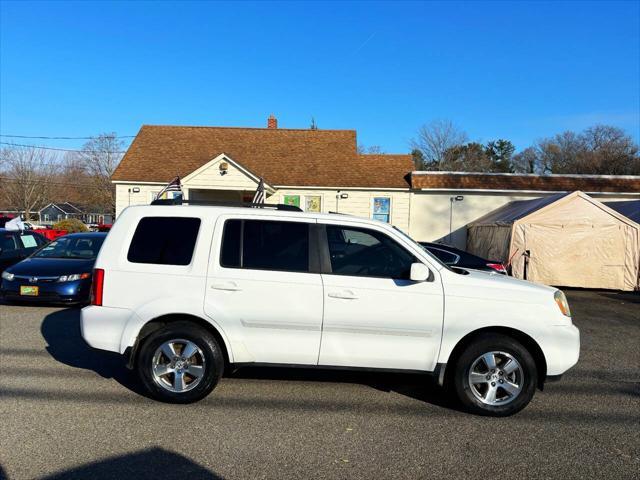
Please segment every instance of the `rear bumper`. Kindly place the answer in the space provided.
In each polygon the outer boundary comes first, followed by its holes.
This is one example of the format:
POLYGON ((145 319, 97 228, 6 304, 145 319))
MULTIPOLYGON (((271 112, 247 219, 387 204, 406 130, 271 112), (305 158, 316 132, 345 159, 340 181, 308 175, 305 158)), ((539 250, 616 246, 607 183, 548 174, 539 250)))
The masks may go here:
POLYGON ((81 310, 80 324, 82 337, 88 345, 94 348, 123 354, 126 349, 121 347, 122 339, 126 326, 132 315, 131 311, 127 309, 97 306, 87 306, 81 310))

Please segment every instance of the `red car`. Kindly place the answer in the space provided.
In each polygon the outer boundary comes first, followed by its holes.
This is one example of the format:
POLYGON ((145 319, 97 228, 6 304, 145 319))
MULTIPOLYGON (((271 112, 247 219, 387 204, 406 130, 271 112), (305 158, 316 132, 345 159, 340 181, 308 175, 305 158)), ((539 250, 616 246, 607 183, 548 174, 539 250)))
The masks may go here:
POLYGON ((66 235, 69 232, 66 230, 44 229, 37 229, 39 230, 34 230, 39 234, 40 234, 45 237, 49 241, 51 241, 59 237, 66 235))

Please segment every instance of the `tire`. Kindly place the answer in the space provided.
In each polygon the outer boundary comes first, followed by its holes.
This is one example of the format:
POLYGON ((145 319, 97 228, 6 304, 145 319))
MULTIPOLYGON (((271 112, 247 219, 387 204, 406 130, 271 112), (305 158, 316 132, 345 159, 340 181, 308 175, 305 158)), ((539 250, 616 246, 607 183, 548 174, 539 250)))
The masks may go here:
POLYGON ((224 361, 222 352, 216 340, 210 332, 190 322, 175 322, 151 333, 142 343, 137 358, 136 367, 138 375, 145 389, 152 398, 163 402, 183 404, 195 402, 205 397, 214 389, 223 373, 224 361))
POLYGON ((453 389, 457 397, 467 411, 480 415, 500 417, 512 415, 526 407, 533 397, 536 389, 538 372, 535 362, 530 352, 514 338, 499 334, 484 334, 474 339, 454 362, 453 380, 453 389), (494 368, 490 368, 492 362, 494 368))

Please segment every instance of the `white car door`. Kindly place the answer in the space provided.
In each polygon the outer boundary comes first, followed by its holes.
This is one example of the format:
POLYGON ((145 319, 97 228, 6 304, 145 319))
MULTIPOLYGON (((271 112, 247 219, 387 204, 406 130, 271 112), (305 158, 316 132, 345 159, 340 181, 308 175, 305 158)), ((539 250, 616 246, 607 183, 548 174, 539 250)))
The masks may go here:
POLYGON ((327 242, 322 244, 324 252, 323 278, 325 299, 322 337, 319 365, 331 365, 433 371, 440 345, 443 317, 443 291, 439 276, 434 271, 429 281, 415 282, 408 279, 411 264, 418 261, 415 255, 383 229, 325 224, 327 242))
POLYGON ((317 252, 317 248, 311 248, 310 226, 316 224, 314 219, 298 219, 246 215, 219 218, 216 224, 207 280, 207 291, 205 297, 205 313, 221 327, 230 340, 235 362, 248 362, 316 365, 318 358, 321 332, 323 294, 321 277, 318 271, 310 273, 310 252, 317 252))

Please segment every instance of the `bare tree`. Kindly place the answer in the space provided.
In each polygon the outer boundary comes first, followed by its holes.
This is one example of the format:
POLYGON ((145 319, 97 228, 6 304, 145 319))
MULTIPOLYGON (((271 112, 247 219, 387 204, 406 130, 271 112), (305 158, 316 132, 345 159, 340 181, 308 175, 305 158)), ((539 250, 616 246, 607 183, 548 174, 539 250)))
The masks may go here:
POLYGON ((471 142, 464 145, 459 145, 451 147, 444 152, 444 157, 439 166, 441 170, 467 172, 492 172, 493 162, 484 145, 475 142, 471 142))
MULTIPOLYGON (((609 174, 613 175, 634 174, 640 174, 640 158, 638 154, 638 146, 629 135, 619 128, 605 125, 597 125, 587 129, 581 133, 577 133, 569 131, 547 138, 538 141, 535 146, 524 150, 522 154, 526 152, 530 162, 534 162, 543 173, 609 174)), ((524 159, 518 154, 518 160, 524 159)))
POLYGON ((633 139, 622 130, 616 127, 604 125, 596 125, 585 130, 581 135, 584 151, 579 158, 580 169, 585 173, 621 175, 626 174, 640 174, 640 158, 638 154, 638 145, 634 143, 633 139))
POLYGON ((9 146, 1 151, 0 155, 1 159, 0 163, 4 170, 2 181, 2 194, 9 205, 24 213, 25 220, 31 220, 31 212, 42 207, 48 201, 52 186, 51 182, 56 168, 57 157, 35 147, 9 146))
POLYGON ((525 173, 525 174, 542 173, 537 150, 533 147, 529 147, 513 156, 512 161, 513 169, 515 173, 525 173))
POLYGON ((68 152, 63 158, 54 176, 54 183, 65 188, 55 188, 51 193, 49 201, 62 203, 69 202, 75 205, 80 206, 92 205, 94 196, 93 185, 86 171, 85 163, 76 152, 68 152))
POLYGON ((93 138, 86 143, 78 154, 78 158, 82 161, 94 193, 92 201, 95 205, 108 209, 112 212, 115 212, 115 189, 111 181, 111 177, 122 157, 122 151, 125 143, 118 139, 116 133, 105 133, 93 138))
POLYGON ((443 170, 442 164, 445 159, 445 152, 454 147, 464 144, 468 138, 466 133, 449 120, 436 120, 424 125, 418 130, 417 135, 411 142, 412 150, 417 150, 421 152, 424 164, 423 168, 430 170, 443 170))
POLYGON ((357 152, 360 154, 384 154, 382 147, 377 145, 373 145, 368 147, 362 144, 361 144, 357 146, 357 152))

